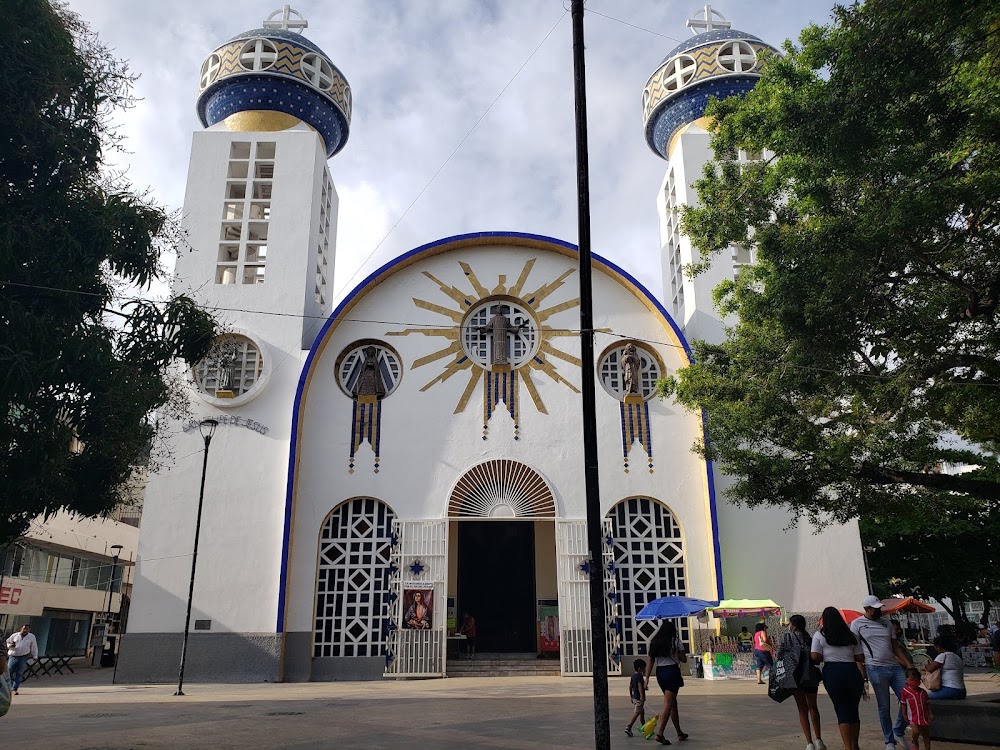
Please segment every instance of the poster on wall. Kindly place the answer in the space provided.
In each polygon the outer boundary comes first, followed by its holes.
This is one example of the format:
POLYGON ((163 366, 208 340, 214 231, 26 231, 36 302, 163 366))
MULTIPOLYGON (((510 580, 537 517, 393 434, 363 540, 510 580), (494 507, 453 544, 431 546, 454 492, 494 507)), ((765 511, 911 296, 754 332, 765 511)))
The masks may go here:
POLYGON ((540 641, 540 645, 542 653, 549 652, 558 652, 560 642, 558 605, 554 603, 548 603, 539 605, 540 641))
POLYGON ((433 588, 405 588, 403 592, 403 608, 404 614, 402 628, 407 629, 428 630, 432 628, 433 618, 433 588))

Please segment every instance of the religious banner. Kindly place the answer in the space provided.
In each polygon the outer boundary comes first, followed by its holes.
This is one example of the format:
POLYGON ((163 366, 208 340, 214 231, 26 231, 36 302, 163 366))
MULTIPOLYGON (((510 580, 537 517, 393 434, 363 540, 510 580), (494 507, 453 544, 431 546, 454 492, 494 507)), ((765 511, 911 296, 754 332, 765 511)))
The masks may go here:
POLYGON ((433 623, 433 588, 403 588, 403 608, 404 612, 402 628, 406 629, 423 630, 431 630, 433 623))
POLYGON ((558 652, 560 646, 558 605, 547 604, 539 607, 540 641, 540 650, 544 653, 549 653, 558 652))

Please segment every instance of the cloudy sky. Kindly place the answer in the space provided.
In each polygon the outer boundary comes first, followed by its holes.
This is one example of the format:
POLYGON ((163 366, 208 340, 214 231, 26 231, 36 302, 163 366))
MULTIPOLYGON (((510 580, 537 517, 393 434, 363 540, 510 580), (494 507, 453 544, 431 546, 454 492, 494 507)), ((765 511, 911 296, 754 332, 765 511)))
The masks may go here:
MULTIPOLYGON (((457 233, 490 230, 523 230, 576 242, 575 161, 571 31, 568 0, 300 0, 291 5, 310 21, 305 34, 328 54, 353 86, 354 110, 349 142, 330 164, 341 200, 334 290, 343 293, 384 262, 420 244, 457 233)), ((593 250, 623 266, 658 294, 660 281, 655 200, 666 164, 645 146, 640 115, 641 88, 667 52, 690 34, 684 23, 700 7, 687 0, 588 0, 586 22, 593 250)), ((129 154, 118 158, 138 187, 149 187, 158 201, 170 209, 181 207, 192 131, 201 127, 194 112, 201 62, 216 46, 239 32, 255 27, 279 5, 275 0, 174 0, 168 3, 145 0, 70 0, 69 5, 141 76, 136 89, 142 101, 120 119, 129 154)), ((828 21, 832 0, 727 0, 717 6, 735 26, 778 46, 810 23, 828 21)))

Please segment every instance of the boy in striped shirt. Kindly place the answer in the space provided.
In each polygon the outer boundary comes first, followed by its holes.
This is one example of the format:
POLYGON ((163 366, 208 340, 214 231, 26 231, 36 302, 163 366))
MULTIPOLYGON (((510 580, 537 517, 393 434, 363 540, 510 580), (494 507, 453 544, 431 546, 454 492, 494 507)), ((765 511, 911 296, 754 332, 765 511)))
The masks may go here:
POLYGON ((921 672, 914 668, 910 668, 905 671, 908 684, 902 690, 900 696, 900 702, 904 715, 910 723, 911 731, 912 750, 919 750, 918 742, 922 737, 924 750, 930 750, 931 745, 930 736, 930 726, 933 719, 927 692, 921 686, 921 672))

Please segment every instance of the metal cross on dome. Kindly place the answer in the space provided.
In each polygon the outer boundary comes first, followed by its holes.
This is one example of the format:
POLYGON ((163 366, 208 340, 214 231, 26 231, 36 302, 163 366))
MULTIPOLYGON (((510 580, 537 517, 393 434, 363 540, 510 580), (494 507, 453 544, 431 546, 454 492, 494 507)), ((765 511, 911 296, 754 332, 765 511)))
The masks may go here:
POLYGON ((308 27, 308 21, 303 17, 301 13, 295 10, 288 5, 284 5, 282 8, 271 13, 263 23, 263 28, 268 29, 278 29, 290 31, 297 33, 308 27), (274 20, 279 14, 282 16, 279 20, 274 20))
POLYGON ((686 25, 689 28, 696 34, 721 29, 727 29, 731 28, 731 23, 727 21, 721 12, 713 9, 710 5, 706 4, 701 11, 695 13, 693 17, 687 20, 686 25), (699 13, 704 14, 704 19, 700 17, 699 13))

